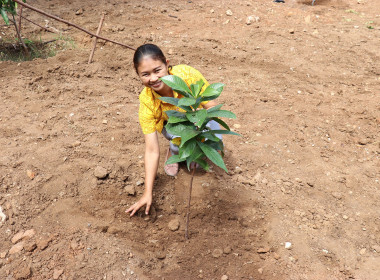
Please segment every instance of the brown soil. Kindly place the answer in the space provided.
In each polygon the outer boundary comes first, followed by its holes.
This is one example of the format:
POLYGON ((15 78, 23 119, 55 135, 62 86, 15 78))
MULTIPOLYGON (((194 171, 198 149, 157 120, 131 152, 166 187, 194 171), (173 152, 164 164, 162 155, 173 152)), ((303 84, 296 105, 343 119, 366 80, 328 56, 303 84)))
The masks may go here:
MULTIPOLYGON (((190 226, 190 241, 184 239, 184 220, 190 174, 183 167, 175 180, 166 176, 162 168, 167 142, 161 137, 161 164, 154 192, 154 209, 149 217, 139 215, 130 219, 124 212, 142 193, 144 143, 138 122, 138 94, 142 88, 131 64, 133 51, 100 41, 93 64, 86 64, 93 40, 73 28, 64 32, 75 39, 78 48, 61 52, 53 58, 20 63, 0 62, 1 99, 0 108, 0 204, 7 219, 0 226, 0 279, 222 279, 310 279, 380 279, 380 143, 380 49, 379 45, 380 3, 374 0, 317 0, 314 7, 307 1, 287 0, 285 4, 276 4, 269 0, 245 1, 161 1, 86 1, 36 0, 29 3, 95 32, 102 10, 107 13, 102 35, 137 47, 144 42, 152 42, 161 46, 173 64, 186 63, 200 70, 210 82, 225 82, 226 88, 220 100, 239 117, 228 122, 242 137, 225 137, 227 166, 231 172, 227 174, 215 167, 210 173, 199 172, 195 177, 190 226), (110 173, 105 179, 96 179, 94 172, 99 165, 110 173), (173 232, 167 224, 177 218, 180 223, 179 229, 173 232), (245 24, 248 16, 260 17, 249 24, 245 24), (21 240, 15 234, 31 229, 21 240), (136 195, 126 193, 134 188, 138 191, 136 195), (291 248, 285 249, 285 242, 291 242, 291 248), (225 15, 227 10, 232 10, 232 16, 225 15)), ((27 37, 40 31, 24 21, 23 34, 27 37)), ((25 9, 24 15, 41 24, 45 18, 25 9)), ((68 27, 50 20, 49 26, 62 30, 68 27)), ((14 34, 12 29, 1 27, 2 36, 14 34)), ((47 40, 53 35, 43 33, 43 38, 47 40)))

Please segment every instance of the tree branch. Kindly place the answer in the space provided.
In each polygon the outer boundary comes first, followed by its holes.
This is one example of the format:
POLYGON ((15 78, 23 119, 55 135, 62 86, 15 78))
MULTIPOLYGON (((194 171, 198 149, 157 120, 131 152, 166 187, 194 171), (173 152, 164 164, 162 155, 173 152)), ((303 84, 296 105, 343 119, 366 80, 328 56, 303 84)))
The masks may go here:
POLYGON ((45 12, 26 3, 22 2, 22 0, 13 0, 13 1, 26 8, 28 8, 36 12, 66 24, 70 26, 74 27, 90 35, 103 40, 108 41, 115 44, 128 48, 132 50, 136 50, 136 49, 132 47, 116 41, 97 35, 77 25, 65 20, 53 15, 49 14, 45 12))

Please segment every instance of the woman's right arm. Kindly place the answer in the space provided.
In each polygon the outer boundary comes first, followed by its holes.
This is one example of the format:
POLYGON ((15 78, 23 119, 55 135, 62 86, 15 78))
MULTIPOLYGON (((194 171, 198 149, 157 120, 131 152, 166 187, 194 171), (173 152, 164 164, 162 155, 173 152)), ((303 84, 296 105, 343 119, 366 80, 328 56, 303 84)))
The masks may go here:
POLYGON ((126 212, 127 213, 131 212, 130 216, 133 216, 142 206, 146 205, 145 213, 148 214, 152 203, 152 196, 153 190, 154 180, 156 176, 159 162, 159 147, 158 136, 157 131, 150 134, 146 134, 145 137, 145 187, 144 193, 140 200, 131 206, 126 212))

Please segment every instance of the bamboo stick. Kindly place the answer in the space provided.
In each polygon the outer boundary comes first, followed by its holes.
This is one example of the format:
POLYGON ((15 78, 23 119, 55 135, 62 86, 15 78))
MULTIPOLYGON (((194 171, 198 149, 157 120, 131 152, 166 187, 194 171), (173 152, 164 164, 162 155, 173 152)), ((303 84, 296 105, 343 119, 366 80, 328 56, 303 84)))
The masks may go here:
MULTIPOLYGON (((90 56, 88 62, 89 65, 92 61, 94 54, 98 38, 96 37, 95 36, 93 43, 92 52, 91 50, 90 56)), ((97 35, 99 35, 104 22, 105 14, 103 13, 101 18, 100 21, 96 34, 97 35)))

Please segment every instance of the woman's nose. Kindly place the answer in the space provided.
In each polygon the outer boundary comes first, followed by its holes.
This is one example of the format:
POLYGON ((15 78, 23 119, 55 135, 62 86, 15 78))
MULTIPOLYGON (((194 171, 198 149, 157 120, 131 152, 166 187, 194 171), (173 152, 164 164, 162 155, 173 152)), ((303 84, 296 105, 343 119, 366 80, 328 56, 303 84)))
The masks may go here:
POLYGON ((158 76, 153 74, 154 75, 151 75, 150 81, 152 82, 156 82, 157 81, 159 77, 158 76))

